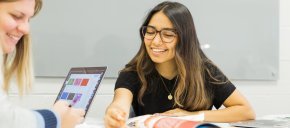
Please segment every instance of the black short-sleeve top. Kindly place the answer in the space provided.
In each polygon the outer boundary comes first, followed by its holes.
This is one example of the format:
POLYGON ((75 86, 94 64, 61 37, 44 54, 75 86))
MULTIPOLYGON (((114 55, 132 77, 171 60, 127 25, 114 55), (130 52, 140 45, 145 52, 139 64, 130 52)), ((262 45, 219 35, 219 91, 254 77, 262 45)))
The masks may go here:
MULTIPOLYGON (((150 76, 150 78, 145 77, 148 83, 148 87, 143 96, 142 100, 144 105, 138 104, 138 94, 141 87, 141 83, 136 71, 121 72, 118 77, 115 86, 115 90, 119 88, 125 88, 131 91, 133 95, 132 107, 133 107, 136 116, 148 114, 161 113, 173 109, 174 104, 174 100, 168 100, 169 93, 174 94, 176 84, 177 76, 170 80, 167 79, 158 74, 158 73, 155 69, 150 76), (165 85, 167 88, 166 90, 165 85)), ((217 110, 223 103, 231 94, 236 88, 225 76, 217 67, 211 64, 207 64, 209 70, 212 76, 223 81, 229 81, 225 82, 216 84, 212 82, 209 82, 211 79, 208 73, 205 72, 205 83, 206 89, 211 89, 209 90, 212 94, 212 105, 208 110, 212 109, 213 105, 217 110)))

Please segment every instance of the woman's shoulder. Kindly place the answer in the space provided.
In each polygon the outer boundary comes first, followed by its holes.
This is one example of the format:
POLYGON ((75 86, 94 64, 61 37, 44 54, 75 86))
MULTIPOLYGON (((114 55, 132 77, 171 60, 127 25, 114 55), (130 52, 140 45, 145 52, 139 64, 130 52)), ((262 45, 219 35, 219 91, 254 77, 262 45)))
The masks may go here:
POLYGON ((121 71, 120 72, 118 78, 119 79, 138 79, 138 73, 135 71, 130 70, 130 71, 123 70, 121 71))
POLYGON ((120 71, 119 75, 123 75, 128 76, 128 75, 133 76, 138 75, 137 71, 129 70, 124 70, 120 71))
POLYGON ((135 89, 136 91, 136 86, 137 88, 139 84, 140 86, 140 81, 138 75, 136 71, 122 71, 120 72, 115 84, 115 88, 121 88, 119 87, 126 88, 127 88, 133 92, 134 92, 135 89))
POLYGON ((205 79, 212 81, 216 81, 214 82, 221 81, 228 81, 227 77, 224 74, 217 65, 213 63, 213 62, 209 60, 210 61, 205 61, 204 63, 204 67, 205 79))
POLYGON ((213 74, 216 74, 220 72, 219 67, 218 69, 217 65, 215 65, 212 61, 208 60, 209 61, 205 61, 204 64, 204 70, 209 72, 213 74))

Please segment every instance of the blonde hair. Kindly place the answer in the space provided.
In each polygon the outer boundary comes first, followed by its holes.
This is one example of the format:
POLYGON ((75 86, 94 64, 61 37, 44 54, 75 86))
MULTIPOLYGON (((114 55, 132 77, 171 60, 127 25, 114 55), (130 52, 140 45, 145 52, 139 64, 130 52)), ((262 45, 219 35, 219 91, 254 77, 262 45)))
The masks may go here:
MULTIPOLYGON (((25 91, 30 89, 32 84, 33 78, 32 68, 31 53, 31 48, 30 35, 28 34, 22 37, 18 42, 16 46, 16 50, 11 53, 7 54, 3 54, 3 59, 1 59, 3 66, 2 66, 4 74, 3 79, 3 87, 4 91, 8 92, 11 79, 14 74, 16 76, 17 84, 19 93, 22 95, 25 91)), ((34 16, 39 12, 42 6, 42 0, 35 0, 35 9, 34 16)), ((0 0, 0 2, 13 2, 18 0, 0 0)))

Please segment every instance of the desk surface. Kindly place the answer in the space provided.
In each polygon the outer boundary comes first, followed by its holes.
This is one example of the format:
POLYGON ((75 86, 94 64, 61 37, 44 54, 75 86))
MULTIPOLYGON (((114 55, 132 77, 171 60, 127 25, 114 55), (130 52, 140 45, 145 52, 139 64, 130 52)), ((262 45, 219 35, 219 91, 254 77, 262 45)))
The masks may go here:
POLYGON ((104 124, 103 119, 97 118, 86 117, 85 121, 83 121, 85 122, 81 124, 76 126, 75 128, 105 128, 104 124))
POLYGON ((232 123, 230 123, 231 126, 244 127, 262 128, 290 128, 290 114, 284 114, 282 115, 269 115, 261 117, 259 117, 255 120, 244 121, 232 123))
MULTIPOLYGON (((281 128, 289 128, 290 126, 290 114, 281 114, 277 115, 268 115, 256 118, 257 122, 261 120, 279 121, 288 121, 288 122, 285 126, 285 127, 283 126, 285 125, 278 127, 281 128)), ((76 126, 76 128, 105 128, 104 125, 103 119, 97 118, 95 118, 87 117, 84 123, 80 124, 81 125, 76 126)), ((232 127, 231 126, 231 125, 227 123, 213 123, 221 127, 226 128, 232 127)), ((254 120, 253 122, 255 122, 254 120)))

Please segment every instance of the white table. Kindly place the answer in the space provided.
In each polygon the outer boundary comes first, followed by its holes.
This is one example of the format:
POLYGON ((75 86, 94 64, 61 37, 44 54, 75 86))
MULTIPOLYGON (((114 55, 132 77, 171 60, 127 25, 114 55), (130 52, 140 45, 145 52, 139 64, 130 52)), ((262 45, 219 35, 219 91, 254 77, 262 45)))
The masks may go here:
POLYGON ((94 118, 88 117, 87 116, 84 122, 84 123, 81 124, 76 126, 75 128, 105 128, 103 119, 94 118))

